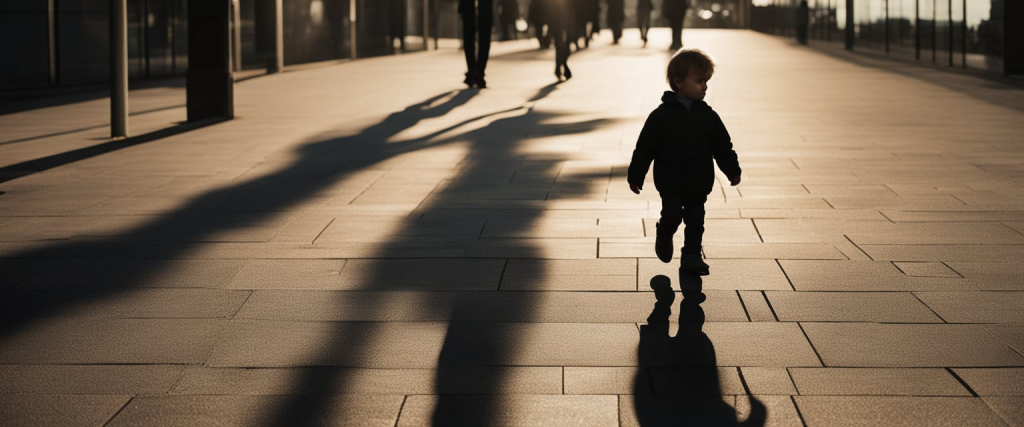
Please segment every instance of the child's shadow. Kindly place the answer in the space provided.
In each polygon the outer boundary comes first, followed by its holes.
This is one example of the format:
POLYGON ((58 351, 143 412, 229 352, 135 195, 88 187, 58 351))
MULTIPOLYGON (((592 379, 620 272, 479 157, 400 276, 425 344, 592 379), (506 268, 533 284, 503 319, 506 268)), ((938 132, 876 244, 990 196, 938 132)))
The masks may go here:
POLYGON ((654 276, 650 283, 656 298, 654 308, 647 320, 647 325, 640 326, 640 342, 638 350, 639 368, 635 382, 634 408, 639 426, 763 426, 766 418, 766 409, 760 401, 749 395, 750 415, 745 421, 739 422, 735 408, 723 401, 714 346, 702 329, 705 321, 705 314, 701 305, 707 297, 702 292, 701 276, 680 272, 680 282, 683 298, 680 304, 678 333, 672 337, 669 332, 671 307, 675 298, 670 279, 663 275, 654 276))

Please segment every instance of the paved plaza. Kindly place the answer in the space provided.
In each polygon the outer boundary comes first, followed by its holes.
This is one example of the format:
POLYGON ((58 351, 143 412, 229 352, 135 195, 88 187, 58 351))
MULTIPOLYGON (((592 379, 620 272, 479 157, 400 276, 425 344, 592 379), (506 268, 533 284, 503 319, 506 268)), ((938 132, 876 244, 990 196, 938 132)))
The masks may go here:
POLYGON ((606 37, 568 59, 575 77, 555 85, 553 51, 537 51, 535 41, 496 43, 487 72, 488 90, 464 89, 462 53, 454 48, 316 66, 246 80, 235 84, 235 120, 185 125, 185 93, 178 79, 131 91, 130 140, 109 141, 108 99, 84 94, 70 102, 4 111, 0 128, 0 426, 230 426, 235 425, 454 426, 802 426, 1024 426, 1024 86, 971 74, 793 43, 786 39, 741 30, 685 30, 684 44, 707 50, 718 61, 707 99, 729 127, 744 173, 737 188, 720 175, 708 200, 704 254, 712 272, 701 280, 657 259, 653 247, 660 202, 650 176, 640 196, 631 193, 624 177, 639 130, 664 91, 669 32, 656 29, 646 49, 634 29, 618 47, 606 37))

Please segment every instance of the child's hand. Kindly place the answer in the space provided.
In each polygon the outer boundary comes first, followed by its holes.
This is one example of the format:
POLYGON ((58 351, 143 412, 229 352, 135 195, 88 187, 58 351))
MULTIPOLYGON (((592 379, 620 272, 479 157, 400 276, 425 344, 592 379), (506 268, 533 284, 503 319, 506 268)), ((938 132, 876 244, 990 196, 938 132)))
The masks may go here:
POLYGON ((733 177, 729 177, 729 179, 731 186, 735 186, 739 184, 741 181, 741 176, 739 175, 737 175, 733 177))
POLYGON ((630 186, 630 190, 635 194, 640 194, 641 190, 641 188, 636 185, 632 183, 630 183, 629 186, 630 186))

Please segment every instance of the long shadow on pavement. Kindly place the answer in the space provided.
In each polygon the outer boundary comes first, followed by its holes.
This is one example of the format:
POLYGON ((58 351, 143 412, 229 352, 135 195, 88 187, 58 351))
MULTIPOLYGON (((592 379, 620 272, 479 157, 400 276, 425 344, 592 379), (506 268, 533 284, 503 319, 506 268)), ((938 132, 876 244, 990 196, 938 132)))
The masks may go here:
POLYGON ((430 136, 396 143, 384 143, 391 137, 428 118, 439 117, 464 104, 476 95, 476 91, 463 90, 456 93, 446 92, 397 112, 354 136, 311 143, 301 147, 299 159, 281 170, 260 178, 208 192, 189 201, 173 211, 114 238, 74 240, 52 244, 43 241, 39 248, 0 257, 0 271, 36 273, 58 262, 73 258, 79 265, 94 264, 84 268, 89 271, 102 271, 117 267, 117 261, 123 259, 140 259, 139 254, 157 244, 158 259, 142 268, 129 268, 106 272, 83 289, 71 289, 77 292, 56 292, 57 296, 19 285, 16 290, 6 290, 6 297, 0 300, 0 311, 3 315, 0 325, 0 341, 4 341, 39 320, 81 305, 117 295, 122 292, 145 287, 145 283, 159 273, 160 266, 171 260, 187 258, 190 250, 230 227, 244 228, 296 206, 348 175, 398 155, 427 147, 430 136), (275 197, 268 197, 265 204, 249 211, 216 211, 217 207, 243 192, 276 188, 300 179, 302 185, 288 185, 288 192, 274 192, 275 197), (194 226, 177 229, 168 241, 164 230, 176 222, 192 220, 194 226), (222 214, 221 221, 194 221, 195 214, 212 213, 222 214), (439 105, 431 105, 443 99, 448 99, 439 105))
POLYGON ((638 349, 639 370, 634 383, 634 409, 640 426, 763 426, 766 419, 766 406, 748 393, 751 409, 748 419, 740 422, 735 409, 723 401, 714 345, 702 329, 705 322, 705 314, 701 305, 707 297, 702 293, 702 280, 700 276, 680 271, 680 285, 683 297, 679 307, 678 333, 672 337, 669 330, 671 307, 675 297, 669 277, 661 275, 656 276, 649 282, 657 300, 646 324, 640 327, 640 343, 638 349))
MULTIPOLYGON (((439 349, 428 342, 419 346, 423 353, 410 355, 406 363, 418 363, 424 369, 436 368, 432 396, 410 396, 424 401, 403 404, 403 417, 417 405, 431 414, 434 425, 486 425, 501 417, 502 392, 507 388, 508 367, 516 365, 516 348, 522 345, 523 332, 515 324, 531 320, 542 301, 542 293, 524 300, 513 309, 499 303, 497 279, 488 289, 428 288, 413 283, 395 283, 392 273, 384 263, 379 269, 370 273, 359 291, 424 291, 414 303, 389 302, 384 294, 367 300, 370 305, 389 306, 405 305, 423 313, 448 312, 444 335, 439 349)), ((534 111, 533 105, 556 89, 557 83, 541 89, 518 109, 501 112, 509 116, 496 119, 484 127, 450 137, 437 143, 467 143, 469 151, 464 161, 465 166, 452 183, 420 205, 421 218, 450 219, 466 222, 481 221, 479 233, 469 239, 452 241, 453 246, 465 250, 465 257, 476 263, 495 263, 498 272, 512 258, 540 258, 543 253, 526 238, 481 239, 491 212, 503 209, 502 219, 515 218, 501 227, 501 236, 515 236, 529 233, 544 212, 532 202, 546 200, 548 191, 532 194, 506 193, 488 183, 508 183, 527 160, 531 178, 554 185, 562 163, 569 158, 555 154, 533 160, 517 150, 523 148, 521 139, 512 135, 547 137, 588 132, 609 124, 612 120, 596 120, 572 123, 553 123, 561 114, 534 111), (469 194, 476 202, 466 201, 469 194)), ((291 388, 290 396, 273 413, 276 426, 314 424, 330 411, 331 399, 311 398, 307 394, 336 395, 356 392, 357 369, 304 369, 291 388)), ((326 340, 316 351, 319 357, 314 365, 350 368, 374 367, 371 360, 386 355, 375 349, 394 335, 395 325, 384 322, 338 322, 333 324, 326 340)), ((387 242, 376 258, 407 258, 408 242, 387 242)), ((567 195, 586 193, 585 184, 573 188, 558 187, 567 195)), ((413 222, 395 235, 416 235, 417 223, 413 222)), ((422 271, 425 278, 436 277, 437 271, 422 271)), ((419 330, 429 334, 438 332, 428 326, 419 330)))

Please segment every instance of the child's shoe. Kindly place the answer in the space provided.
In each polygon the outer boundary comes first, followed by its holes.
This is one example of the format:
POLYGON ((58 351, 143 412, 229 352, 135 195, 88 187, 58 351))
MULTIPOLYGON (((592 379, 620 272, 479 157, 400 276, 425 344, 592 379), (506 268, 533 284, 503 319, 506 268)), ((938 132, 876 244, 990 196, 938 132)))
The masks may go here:
POLYGON ((709 266, 701 258, 700 254, 684 254, 681 258, 680 270, 703 276, 709 275, 709 266))
MULTIPOLYGON (((670 263, 673 256, 674 247, 673 240, 673 235, 664 235, 656 232, 656 237, 655 250, 658 257, 663 263, 670 263)), ((657 228, 660 224, 656 224, 657 228)))

